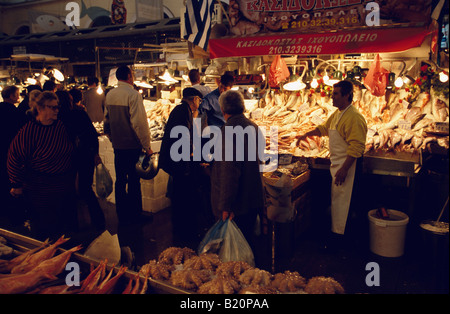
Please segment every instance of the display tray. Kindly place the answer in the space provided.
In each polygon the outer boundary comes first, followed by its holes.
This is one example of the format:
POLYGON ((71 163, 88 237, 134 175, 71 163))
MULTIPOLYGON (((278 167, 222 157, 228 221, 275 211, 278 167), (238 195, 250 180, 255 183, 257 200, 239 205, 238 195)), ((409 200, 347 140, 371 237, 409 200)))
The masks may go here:
MULTIPOLYGON (((292 189, 296 188, 302 184, 308 181, 310 177, 310 171, 308 170, 295 177, 291 177, 293 185, 292 189)), ((277 183, 280 178, 281 177, 275 176, 274 177, 273 172, 269 173, 265 173, 263 174, 263 178, 264 184, 267 184, 273 186, 277 183)))
POLYGON ((369 152, 364 155, 363 162, 363 166, 364 172, 376 174, 398 176, 404 176, 411 177, 416 175, 420 170, 422 162, 422 156, 420 152, 411 153, 407 152, 369 152))
MULTIPOLYGON (((41 241, 0 228, 0 236, 4 237, 8 242, 8 246, 14 248, 16 255, 42 245, 41 241)), ((148 285, 147 294, 192 294, 193 292, 176 287, 167 282, 148 278, 148 285)), ((83 270, 89 271, 92 265, 95 269, 102 261, 90 258, 89 258, 82 254, 78 253, 73 253, 70 262, 76 262, 80 265, 80 269, 83 270)), ((137 277, 138 273, 134 271, 127 270, 116 285, 119 287, 125 287, 129 280, 137 277)), ((114 268, 113 274, 115 274, 119 271, 120 267, 115 266, 108 264, 106 268, 109 272, 113 266, 114 268)), ((146 279, 143 275, 139 274, 139 278, 142 285, 146 279)), ((58 248, 57 255, 67 250, 61 248, 58 248)), ((64 281, 56 283, 63 285, 64 281)))

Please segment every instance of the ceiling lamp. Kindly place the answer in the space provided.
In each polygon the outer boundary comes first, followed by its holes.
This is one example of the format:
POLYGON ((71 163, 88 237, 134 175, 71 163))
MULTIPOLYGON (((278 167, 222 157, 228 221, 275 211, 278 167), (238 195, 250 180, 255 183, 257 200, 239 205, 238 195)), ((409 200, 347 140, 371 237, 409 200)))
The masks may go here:
POLYGON ((166 69, 163 75, 158 77, 161 79, 166 82, 164 83, 167 85, 178 83, 178 80, 174 79, 170 73, 169 73, 168 69, 166 69))
POLYGON ((361 67, 359 66, 355 66, 353 69, 354 78, 357 80, 360 80, 362 76, 361 67))
POLYGON ((303 89, 306 88, 306 84, 300 79, 302 78, 297 75, 291 75, 289 82, 283 85, 283 89, 289 91, 298 91, 303 89))
POLYGON ((341 81, 343 78, 343 73, 340 71, 338 70, 333 73, 333 75, 328 79, 326 81, 324 76, 324 83, 327 85, 332 86, 337 83, 341 81))
POLYGON ((140 81, 134 81, 134 84, 139 87, 143 88, 147 88, 150 89, 154 87, 146 80, 142 80, 140 81))
POLYGON ((59 69, 54 69, 53 68, 52 73, 55 79, 61 82, 63 82, 65 78, 64 77, 64 76, 61 71, 57 70, 59 69))
POLYGON ((411 76, 407 75, 405 75, 404 74, 403 79, 404 84, 409 85, 413 83, 414 81, 414 80, 411 76))
POLYGON ((30 85, 35 85, 37 84, 37 80, 33 78, 29 77, 28 77, 26 81, 24 82, 30 85))
POLYGON ((300 66, 303 64, 295 65, 294 65, 293 69, 293 73, 290 77, 289 82, 283 85, 283 89, 289 91, 297 91, 302 90, 306 88, 306 84, 303 81, 303 77, 305 74, 308 68, 308 63, 304 61, 304 66, 302 75, 300 76, 299 76, 295 74, 295 70, 296 66, 300 66))
POLYGON ((310 84, 311 88, 315 89, 316 88, 320 85, 319 84, 316 78, 313 78, 313 79, 310 84))
POLYGON ((388 82, 386 88, 388 89, 392 89, 395 83, 395 74, 394 72, 390 72, 388 75, 388 82))
POLYGON ((439 73, 439 80, 443 83, 448 82, 449 78, 448 73, 447 73, 444 71, 443 71, 439 73))
POLYGON ((404 85, 404 81, 403 81, 402 77, 398 77, 395 81, 394 83, 395 87, 400 88, 404 85))

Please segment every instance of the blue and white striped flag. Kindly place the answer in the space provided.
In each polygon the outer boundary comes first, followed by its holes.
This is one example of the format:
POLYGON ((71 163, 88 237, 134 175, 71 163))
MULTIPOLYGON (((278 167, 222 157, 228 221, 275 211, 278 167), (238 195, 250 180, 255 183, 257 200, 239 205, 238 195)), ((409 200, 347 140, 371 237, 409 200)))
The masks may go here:
POLYGON ((211 24, 212 16, 214 9, 214 4, 215 0, 186 0, 186 10, 184 16, 184 22, 185 26, 183 30, 182 37, 206 50, 207 50, 208 44, 211 28, 211 24))

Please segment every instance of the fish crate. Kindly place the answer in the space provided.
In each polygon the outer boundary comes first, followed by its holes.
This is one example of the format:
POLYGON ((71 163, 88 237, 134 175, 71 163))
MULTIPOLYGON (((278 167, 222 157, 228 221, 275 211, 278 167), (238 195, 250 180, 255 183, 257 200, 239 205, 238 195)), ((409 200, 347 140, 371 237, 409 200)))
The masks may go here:
MULTIPOLYGON (((20 254, 41 246, 43 245, 43 242, 5 229, 0 229, 0 236, 7 240, 7 245, 14 249, 14 257, 20 254)), ((172 285, 167 281, 148 278, 148 288, 145 294, 192 294, 195 293, 172 285)), ((69 262, 74 262, 78 264, 81 272, 81 280, 84 280, 91 270, 99 266, 102 261, 88 257, 81 253, 76 252, 71 255, 69 262)), ((134 281, 138 278, 141 288, 145 281, 145 276, 141 273, 127 269, 119 279, 112 293, 113 294, 121 294, 131 279, 134 281)), ((49 282, 45 282, 40 285, 33 287, 28 293, 39 290, 35 288, 43 288, 54 285, 65 285, 65 280, 64 276, 67 275, 67 270, 61 273, 56 280, 49 282)), ((108 263, 105 269, 106 273, 112 271, 112 276, 114 276, 120 271, 120 265, 116 265, 108 263)), ((66 251, 64 248, 59 247, 56 252, 55 256, 66 251)))

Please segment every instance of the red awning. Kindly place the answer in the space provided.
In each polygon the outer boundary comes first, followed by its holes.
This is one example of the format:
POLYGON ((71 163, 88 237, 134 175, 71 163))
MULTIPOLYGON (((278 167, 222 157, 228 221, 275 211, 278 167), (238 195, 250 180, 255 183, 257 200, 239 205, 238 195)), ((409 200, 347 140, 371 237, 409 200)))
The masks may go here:
POLYGON ((291 34, 293 33, 273 34, 218 38, 209 40, 210 57, 211 59, 223 57, 240 57, 264 55, 316 55, 339 54, 362 53, 382 53, 399 52, 420 46, 428 35, 433 32, 427 27, 376 28, 369 27, 364 29, 335 31, 320 33, 291 34))

